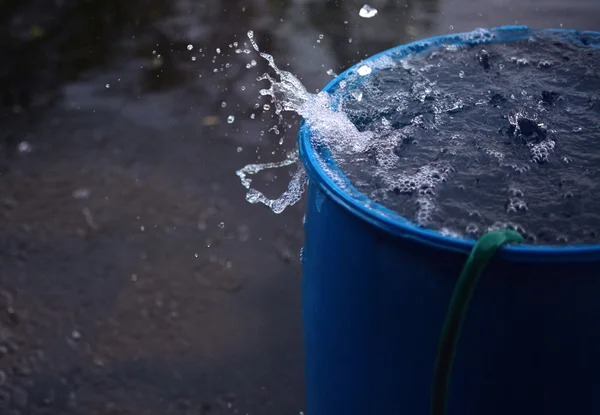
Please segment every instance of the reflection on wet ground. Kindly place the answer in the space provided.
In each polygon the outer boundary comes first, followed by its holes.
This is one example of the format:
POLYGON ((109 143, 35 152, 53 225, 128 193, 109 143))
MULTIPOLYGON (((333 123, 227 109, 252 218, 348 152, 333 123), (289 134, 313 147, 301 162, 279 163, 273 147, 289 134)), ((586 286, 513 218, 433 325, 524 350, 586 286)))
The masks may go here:
MULTIPOLYGON (((266 71, 266 65, 255 53, 245 54, 246 31, 253 28, 261 48, 273 54, 280 66, 299 75, 309 90, 320 88, 330 79, 327 70, 337 73, 361 58, 405 41, 447 31, 454 2, 373 0, 370 4, 380 11, 375 18, 361 19, 358 14, 363 2, 302 0, 204 1, 0 0, 0 42, 5 58, 0 65, 0 414, 296 414, 304 408, 300 311, 300 269, 298 255, 302 241, 302 205, 276 216, 261 206, 248 205, 234 171, 249 162, 277 160, 295 143, 296 118, 286 118, 278 133, 270 128, 277 122, 258 95, 257 75, 266 71)), ((562 8, 538 1, 546 12, 539 21, 515 0, 507 15, 467 14, 469 0, 460 0, 454 26, 465 28, 522 21, 539 26, 559 26, 562 8)), ((274 197, 286 186, 286 172, 265 174, 260 185, 274 197)), ((588 15, 599 6, 579 0, 568 19, 589 29, 588 15)))

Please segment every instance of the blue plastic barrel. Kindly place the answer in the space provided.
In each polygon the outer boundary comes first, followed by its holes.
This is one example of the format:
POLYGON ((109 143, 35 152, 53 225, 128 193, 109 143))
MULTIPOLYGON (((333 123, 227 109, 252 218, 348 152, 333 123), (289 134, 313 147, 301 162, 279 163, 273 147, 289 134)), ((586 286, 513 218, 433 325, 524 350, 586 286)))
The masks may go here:
MULTIPOLYGON (((309 176, 309 184, 303 257, 303 316, 306 357, 307 415, 426 415, 428 411, 438 342, 453 289, 473 241, 452 238, 418 227, 358 192, 335 166, 326 149, 312 147, 308 125, 302 125, 299 137, 300 154, 309 176)), ((524 245, 502 248, 483 274, 466 316, 453 369, 448 411, 448 415, 531 415, 600 414, 600 246, 545 247, 524 245)), ((512 26, 480 31, 474 34, 448 35, 397 47, 364 61, 361 65, 383 58, 399 59, 447 44, 506 42, 553 33, 592 47, 600 47, 600 33, 557 30, 534 31, 525 27, 512 26)), ((356 80, 357 65, 337 77, 324 90, 331 93, 338 90, 340 81, 356 80)))

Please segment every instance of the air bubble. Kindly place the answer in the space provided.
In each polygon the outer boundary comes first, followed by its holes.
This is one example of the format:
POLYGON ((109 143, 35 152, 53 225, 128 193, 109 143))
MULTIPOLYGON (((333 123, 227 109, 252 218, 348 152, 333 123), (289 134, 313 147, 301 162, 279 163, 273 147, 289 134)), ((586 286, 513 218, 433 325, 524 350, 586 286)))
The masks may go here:
POLYGON ((362 100, 363 96, 363 92, 359 90, 352 90, 351 95, 359 102, 362 100))
POLYGON ((529 61, 527 59, 523 58, 520 58, 516 60, 517 67, 518 66, 525 66, 529 64, 529 61))
POLYGON ((465 230, 467 234, 469 234, 473 235, 478 233, 479 232, 479 228, 478 225, 471 223, 469 224, 468 224, 465 230))
POLYGON ((552 62, 545 60, 543 60, 539 62, 537 66, 540 68, 546 69, 551 67, 552 66, 552 62))

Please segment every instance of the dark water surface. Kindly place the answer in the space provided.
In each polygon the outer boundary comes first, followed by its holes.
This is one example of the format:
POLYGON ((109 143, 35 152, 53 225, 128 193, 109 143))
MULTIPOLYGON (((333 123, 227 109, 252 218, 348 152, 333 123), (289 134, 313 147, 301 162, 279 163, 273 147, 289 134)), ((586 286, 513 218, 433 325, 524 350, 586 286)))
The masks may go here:
MULTIPOLYGON (((252 28, 261 47, 274 55, 280 66, 297 74, 312 92, 330 80, 329 69, 337 73, 363 57, 405 42, 436 34, 518 22, 535 26, 598 29, 598 1, 502 1, 374 0, 369 3, 380 11, 373 19, 360 19, 358 12, 365 2, 308 0, 189 1, 185 0, 6 0, 0 1, 0 230, 0 414, 94 415, 237 414, 266 415, 297 414, 304 409, 299 252, 302 242, 302 205, 275 216, 268 209, 246 203, 235 170, 249 163, 282 159, 285 151, 295 145, 296 119, 290 118, 275 133, 273 112, 262 108, 256 76, 265 72, 264 62, 253 54, 235 53, 234 41, 244 50, 245 33, 252 28)), ((270 196, 278 196, 289 178, 265 174, 260 185, 270 196)))
POLYGON ((494 44, 464 47, 443 47, 436 51, 409 58, 370 76, 344 100, 344 108, 360 129, 374 131, 375 137, 368 150, 359 157, 347 157, 341 168, 362 192, 422 226, 439 230, 444 233, 476 238, 491 229, 508 228, 519 230, 531 243, 550 244, 596 244, 600 235, 600 189, 597 184, 600 170, 600 48, 588 45, 600 43, 600 38, 573 35, 566 38, 554 36, 536 38, 505 44, 494 44))

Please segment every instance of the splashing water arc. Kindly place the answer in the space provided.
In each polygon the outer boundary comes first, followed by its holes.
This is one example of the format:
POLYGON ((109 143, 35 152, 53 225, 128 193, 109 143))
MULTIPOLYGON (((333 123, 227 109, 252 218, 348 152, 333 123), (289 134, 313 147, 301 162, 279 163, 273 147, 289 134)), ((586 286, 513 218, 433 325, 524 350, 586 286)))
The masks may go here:
MULTIPOLYGON (((324 143, 335 151, 364 152, 372 138, 373 132, 360 132, 350 120, 345 113, 331 110, 331 97, 325 91, 314 94, 309 93, 299 79, 289 72, 278 68, 272 55, 261 52, 255 40, 253 31, 249 31, 247 35, 253 47, 275 73, 275 78, 267 73, 257 77, 258 81, 267 80, 270 84, 270 88, 260 90, 260 96, 270 96, 275 108, 275 112, 281 119, 283 111, 293 112, 303 117, 306 123, 311 129, 316 143, 324 143)), ((298 202, 303 194, 307 178, 304 168, 299 161, 298 151, 289 153, 283 161, 248 165, 235 172, 240 179, 242 184, 248 191, 245 199, 251 203, 261 203, 272 209, 274 213, 281 213, 288 207, 298 202), (286 191, 277 199, 269 199, 260 191, 251 187, 252 180, 249 176, 256 174, 264 170, 285 167, 298 163, 298 167, 290 182, 286 191)))

